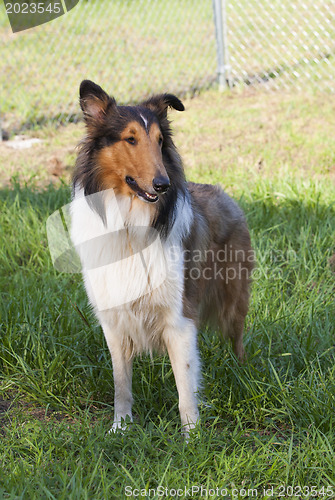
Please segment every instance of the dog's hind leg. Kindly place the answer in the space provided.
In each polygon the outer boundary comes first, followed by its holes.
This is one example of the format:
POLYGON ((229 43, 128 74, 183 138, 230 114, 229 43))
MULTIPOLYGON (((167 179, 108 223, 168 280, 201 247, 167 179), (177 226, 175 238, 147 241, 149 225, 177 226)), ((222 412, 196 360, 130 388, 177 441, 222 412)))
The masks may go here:
POLYGON ((231 340, 234 353, 241 364, 246 360, 246 355, 243 343, 244 324, 248 309, 248 294, 246 293, 240 295, 238 303, 229 304, 229 307, 224 307, 218 319, 218 325, 224 337, 227 337, 231 340))
POLYGON ((233 320, 229 322, 228 331, 228 335, 231 340, 233 348, 234 354, 242 364, 246 359, 246 355, 243 343, 244 319, 244 317, 238 316, 233 319, 233 320))
POLYGON ((122 337, 116 333, 112 332, 109 326, 103 325, 104 334, 112 357, 114 384, 114 421, 111 429, 114 433, 117 429, 126 429, 126 417, 132 421, 132 405, 133 401, 132 394, 132 359, 125 350, 122 344, 122 337))
POLYGON ((249 278, 251 274, 251 265, 247 262, 227 263, 226 276, 229 276, 228 271, 230 271, 233 278, 227 280, 221 287, 216 299, 220 305, 217 315, 218 321, 218 325, 222 332, 224 337, 228 337, 232 341, 233 350, 238 360, 242 363, 246 360, 246 356, 243 344, 243 336, 245 320, 248 312, 249 302, 249 278))
POLYGON ((200 368, 199 354, 197 348, 197 331, 195 325, 189 320, 183 318, 183 327, 170 326, 165 329, 164 334, 164 340, 169 356, 174 374, 179 397, 179 408, 183 433, 187 440, 189 435, 189 431, 194 428, 199 418, 197 402, 197 396, 200 368))

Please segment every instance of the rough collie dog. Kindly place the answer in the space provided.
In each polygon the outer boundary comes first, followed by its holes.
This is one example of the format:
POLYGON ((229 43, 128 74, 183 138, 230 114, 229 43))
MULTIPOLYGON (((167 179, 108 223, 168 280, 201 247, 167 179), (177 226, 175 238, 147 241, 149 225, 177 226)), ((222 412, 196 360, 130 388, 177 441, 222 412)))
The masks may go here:
POLYGON ((182 163, 173 141, 166 110, 170 107, 183 112, 184 106, 176 96, 169 94, 157 95, 137 106, 119 106, 101 87, 86 79, 80 85, 80 103, 86 123, 87 133, 80 146, 73 182, 71 237, 80 257, 87 295, 102 326, 112 359, 115 390, 114 421, 112 430, 125 427, 127 418, 132 420, 132 359, 138 353, 168 350, 179 396, 179 407, 183 433, 187 436, 198 420, 197 395, 200 367, 197 345, 197 330, 201 324, 206 324, 232 340, 234 352, 240 361, 244 358, 243 335, 244 322, 248 310, 249 284, 253 258, 248 230, 242 210, 220 187, 186 182, 182 163))

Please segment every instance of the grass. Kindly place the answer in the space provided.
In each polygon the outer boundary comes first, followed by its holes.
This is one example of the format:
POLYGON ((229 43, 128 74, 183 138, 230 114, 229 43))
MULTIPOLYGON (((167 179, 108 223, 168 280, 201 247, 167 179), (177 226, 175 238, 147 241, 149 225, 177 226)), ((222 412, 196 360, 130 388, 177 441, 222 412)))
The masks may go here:
MULTIPOLYGON (((136 359, 134 369, 135 422, 126 434, 108 435, 113 411, 113 381, 110 357, 102 334, 88 307, 80 276, 57 273, 52 266, 46 240, 45 221, 50 214, 68 202, 70 193, 65 180, 48 185, 49 178, 40 165, 31 181, 28 177, 29 169, 52 149, 70 161, 69 144, 82 133, 81 126, 39 132, 45 143, 17 158, 18 176, 10 185, 3 171, 4 184, 0 192, 1 275, 0 418, 0 498, 97 499, 124 498, 131 488, 151 491, 151 498, 160 498, 158 488, 185 489, 201 487, 210 494, 209 489, 224 489, 222 498, 250 498, 254 489, 261 498, 297 498, 292 492, 303 498, 333 498, 335 494, 335 459, 334 416, 335 404, 334 297, 335 211, 333 105, 325 96, 223 94, 209 92, 187 103, 188 113, 173 115, 176 141, 184 157, 189 178, 204 182, 220 182, 240 203, 246 213, 258 262, 255 273, 245 339, 249 362, 239 367, 229 346, 224 346, 206 329, 199 333, 203 378, 201 413, 202 422, 187 446, 180 437, 177 393, 168 357, 136 359)), ((166 494, 164 498, 173 498, 173 491, 166 494)), ((189 490, 183 498, 193 498, 189 490)))

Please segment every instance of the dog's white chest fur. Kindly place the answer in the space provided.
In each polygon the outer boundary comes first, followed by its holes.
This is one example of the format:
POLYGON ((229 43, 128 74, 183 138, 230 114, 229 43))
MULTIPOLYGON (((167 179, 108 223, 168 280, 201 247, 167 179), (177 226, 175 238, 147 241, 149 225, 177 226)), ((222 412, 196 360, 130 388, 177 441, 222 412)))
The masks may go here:
POLYGON ((137 202, 137 206, 133 207, 131 199, 117 199, 112 190, 97 194, 91 197, 103 196, 103 201, 106 211, 105 224, 99 214, 91 208, 82 190, 76 190, 71 207, 71 237, 81 259, 85 286, 90 301, 101 324, 116 330, 123 339, 124 346, 130 355, 144 351, 150 352, 163 349, 162 334, 167 325, 178 324, 182 319, 182 301, 184 285, 182 239, 188 232, 192 221, 192 214, 189 200, 178 200, 176 207, 176 220, 171 232, 167 239, 162 240, 157 232, 150 227, 150 206, 143 202, 137 202))

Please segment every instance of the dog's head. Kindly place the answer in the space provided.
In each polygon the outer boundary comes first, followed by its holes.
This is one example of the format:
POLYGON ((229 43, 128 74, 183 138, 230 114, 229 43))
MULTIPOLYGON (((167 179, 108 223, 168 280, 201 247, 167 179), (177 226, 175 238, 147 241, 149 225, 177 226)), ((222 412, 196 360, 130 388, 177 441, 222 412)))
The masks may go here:
POLYGON ((88 160, 84 167, 86 171, 85 194, 112 188, 118 194, 136 196, 145 202, 154 203, 168 191, 171 183, 166 167, 173 146, 167 113, 169 107, 180 111, 184 111, 184 106, 178 98, 171 94, 163 94, 155 96, 137 106, 118 106, 114 98, 109 96, 101 87, 89 80, 84 80, 80 87, 80 104, 83 111, 88 133, 85 143, 85 156, 88 160))

